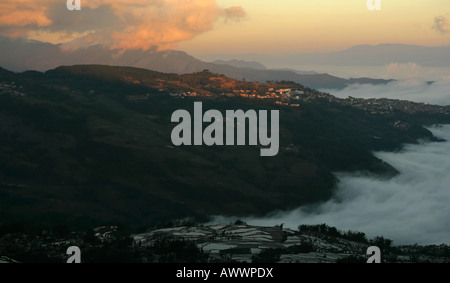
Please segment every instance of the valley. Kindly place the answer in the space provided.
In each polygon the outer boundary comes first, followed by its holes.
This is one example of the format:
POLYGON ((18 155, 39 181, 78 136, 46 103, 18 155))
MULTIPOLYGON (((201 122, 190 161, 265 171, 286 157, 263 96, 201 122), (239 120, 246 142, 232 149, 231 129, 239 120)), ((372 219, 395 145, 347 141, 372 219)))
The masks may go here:
POLYGON ((278 209, 288 209, 329 199, 332 195, 337 180, 332 171, 358 171, 389 176, 397 174, 395 168, 373 156, 373 150, 396 150, 406 143, 415 143, 420 138, 436 139, 423 125, 450 122, 448 107, 425 105, 394 100, 365 100, 339 99, 292 82, 272 82, 265 84, 232 79, 206 71, 185 75, 168 74, 136 68, 94 65, 59 67, 44 73, 32 71, 17 74, 0 69, 0 132, 3 138, 0 142, 0 212, 2 223, 42 223, 54 225, 64 222, 73 228, 122 223, 134 227, 189 217, 205 222, 210 215, 262 215, 278 209), (174 111, 184 109, 192 113, 195 101, 202 101, 204 109, 216 109, 223 112, 229 109, 280 111, 280 147, 278 156, 268 158, 259 156, 259 146, 205 147, 173 146, 170 136, 174 125, 170 118, 174 111), (269 92, 269 90, 291 89, 272 99, 260 99, 240 95, 242 90, 269 92), (278 101, 295 100, 299 107, 279 105, 278 101), (170 94, 196 92, 197 96, 174 96, 170 94))

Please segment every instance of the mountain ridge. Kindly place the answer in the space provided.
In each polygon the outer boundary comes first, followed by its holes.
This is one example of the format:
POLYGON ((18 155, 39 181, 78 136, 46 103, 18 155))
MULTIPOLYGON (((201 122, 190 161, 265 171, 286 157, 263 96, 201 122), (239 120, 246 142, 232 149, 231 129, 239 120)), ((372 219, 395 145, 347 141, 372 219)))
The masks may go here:
POLYGON ((254 61, 250 61, 231 59, 233 60, 216 60, 211 63, 223 65, 229 65, 235 67, 242 68, 246 68, 258 70, 267 70, 267 68, 262 64, 258 62, 254 61))
MULTIPOLYGON (((0 65, 15 71, 35 70, 43 71, 55 68, 62 65, 89 64, 95 64, 121 66, 130 66, 149 69, 166 73, 175 73, 180 74, 197 72, 207 69, 213 72, 223 74, 234 79, 263 82, 270 81, 293 81, 312 88, 331 89, 341 89, 352 83, 357 83, 358 79, 349 80, 326 74, 303 74, 293 71, 285 71, 243 68, 239 68, 228 64, 217 64, 204 62, 182 51, 167 50, 158 52, 154 49, 148 51, 134 50, 126 51, 120 54, 118 50, 110 50, 98 45, 88 47, 70 51, 62 51, 60 45, 54 45, 47 43, 34 42, 30 43, 24 40, 13 40, 5 38, 0 38, 0 65)), ((376 84, 385 84, 392 80, 366 79, 365 82, 376 84)))
POLYGON ((255 60, 267 66, 278 66, 282 65, 289 66, 315 65, 354 66, 384 66, 394 63, 403 64, 414 63, 426 67, 446 67, 450 66, 450 60, 448 54, 450 54, 450 45, 434 46, 427 46, 400 44, 381 44, 377 45, 359 45, 340 50, 327 52, 314 53, 310 52, 289 54, 255 54, 233 55, 222 54, 218 55, 210 55, 212 56, 223 59, 232 57, 236 59, 255 60))

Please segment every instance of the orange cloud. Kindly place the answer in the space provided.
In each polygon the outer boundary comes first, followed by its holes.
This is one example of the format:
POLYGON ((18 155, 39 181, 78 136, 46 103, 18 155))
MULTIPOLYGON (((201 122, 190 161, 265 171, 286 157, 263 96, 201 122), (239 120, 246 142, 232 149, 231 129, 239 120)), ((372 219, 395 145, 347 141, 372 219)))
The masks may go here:
MULTIPOLYGON (((37 1, 13 1, 7 0, 0 3, 0 27, 7 26, 15 27, 34 26, 42 27, 44 26, 48 26, 51 24, 51 20, 45 15, 46 7, 38 4, 37 1)), ((44 3, 48 3, 48 1, 43 1, 44 3)))
POLYGON ((170 48, 180 41, 188 40, 202 33, 213 29, 215 22, 220 18, 236 21, 245 18, 246 12, 240 7, 220 8, 215 0, 118 0, 114 1, 106 0, 96 0, 82 1, 82 11, 67 11, 65 1, 57 0, 44 0, 40 1, 30 0, 2 0, 3 2, 0 6, 0 35, 5 36, 18 35, 36 38, 38 34, 46 34, 48 39, 54 33, 58 39, 73 39, 68 46, 74 48, 88 44, 102 44, 111 48, 124 50, 135 49, 147 50, 156 46, 160 49, 170 48), (74 34, 83 36, 74 38, 74 34))
POLYGON ((16 11, 10 14, 0 16, 0 25, 4 25, 23 26, 36 25, 40 27, 49 26, 51 22, 43 13, 39 12, 37 13, 33 11, 16 11))

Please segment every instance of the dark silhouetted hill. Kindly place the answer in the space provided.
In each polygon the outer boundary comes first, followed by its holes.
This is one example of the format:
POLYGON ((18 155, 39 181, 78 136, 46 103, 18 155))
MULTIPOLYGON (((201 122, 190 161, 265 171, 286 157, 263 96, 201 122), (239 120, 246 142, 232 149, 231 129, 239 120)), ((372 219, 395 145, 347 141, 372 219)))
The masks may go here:
MULTIPOLYGON (((429 123, 448 122, 448 115, 421 114, 413 115, 398 110, 387 114, 376 114, 335 102, 326 98, 305 102, 298 108, 282 107, 270 102, 217 95, 222 90, 262 85, 233 79, 205 71, 189 75, 167 74, 139 68, 86 65, 59 67, 44 73, 36 72, 12 73, 0 68, 0 222, 63 223, 72 227, 111 223, 119 223, 136 226, 189 217, 201 219, 211 215, 263 215, 275 210, 296 208, 300 205, 330 199, 336 180, 332 172, 357 170, 381 174, 394 174, 395 169, 371 155, 373 150, 391 150, 424 137, 432 138, 432 134, 421 126, 425 121, 429 123), (255 146, 218 147, 196 146, 174 147, 171 141, 171 132, 175 124, 170 122, 172 113, 180 108, 192 112, 194 101, 202 101, 204 109, 216 109, 223 112, 231 109, 280 110, 280 152, 276 157, 268 158, 260 157, 260 149, 255 146), (170 89, 182 91, 195 90, 206 94, 202 97, 171 97, 170 89), (406 127, 399 128, 392 126, 398 120, 406 127)), ((289 83, 271 83, 282 87, 289 83)), ((319 93, 308 89, 312 96, 319 93)))

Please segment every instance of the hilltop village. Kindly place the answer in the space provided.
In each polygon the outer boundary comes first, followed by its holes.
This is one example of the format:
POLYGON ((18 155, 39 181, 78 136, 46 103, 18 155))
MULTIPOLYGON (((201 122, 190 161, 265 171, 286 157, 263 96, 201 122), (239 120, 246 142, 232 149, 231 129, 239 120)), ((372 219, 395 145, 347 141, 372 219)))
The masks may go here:
MULTIPOLYGON (((220 93, 219 96, 227 97, 231 98, 236 97, 240 97, 245 99, 262 100, 275 103, 276 105, 300 108, 302 103, 313 102, 318 100, 322 100, 331 103, 337 103, 355 108, 375 114, 388 114, 394 111, 399 111, 411 114, 423 113, 432 114, 439 114, 450 115, 450 106, 440 106, 395 99, 381 98, 372 98, 368 99, 362 98, 349 97, 345 99, 339 98, 329 94, 306 88, 299 89, 285 88, 276 89, 274 88, 268 88, 267 90, 255 89, 237 89, 227 93, 220 93)), ((202 95, 194 91, 189 91, 180 93, 169 93, 173 97, 201 97, 202 95)), ((140 98, 145 99, 145 97, 140 98)))

